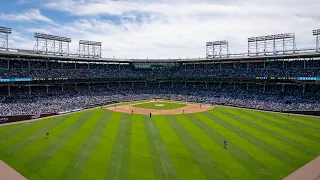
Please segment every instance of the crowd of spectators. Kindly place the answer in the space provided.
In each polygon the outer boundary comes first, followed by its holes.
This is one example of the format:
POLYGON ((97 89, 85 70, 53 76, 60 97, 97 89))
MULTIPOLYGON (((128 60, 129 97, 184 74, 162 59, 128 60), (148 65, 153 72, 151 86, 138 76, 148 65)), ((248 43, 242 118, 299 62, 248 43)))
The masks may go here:
POLYGON ((215 86, 209 87, 184 87, 184 84, 175 84, 173 89, 170 85, 164 85, 160 88, 156 86, 138 87, 132 88, 129 84, 118 87, 108 87, 102 86, 92 87, 90 90, 86 87, 79 87, 76 91, 73 89, 67 89, 63 92, 58 88, 51 90, 49 95, 42 91, 34 91, 38 93, 30 97, 25 93, 17 93, 10 97, 5 97, 4 94, 0 100, 0 115, 34 114, 49 113, 55 113, 82 108, 86 108, 91 105, 119 101, 128 101, 148 99, 159 98, 165 98, 177 100, 190 101, 203 103, 231 105, 252 108, 278 111, 307 110, 320 111, 320 94, 317 90, 319 86, 312 87, 304 95, 294 87, 288 87, 284 93, 281 92, 281 87, 271 87, 265 93, 260 87, 250 87, 250 91, 243 87, 237 87, 235 90, 233 86, 225 86, 221 88, 215 86))
POLYGON ((58 63, 32 62, 29 64, 25 61, 12 61, 8 70, 7 61, 0 60, 0 78, 124 78, 155 77, 166 78, 170 77, 181 78, 201 78, 224 77, 320 77, 320 60, 306 61, 306 64, 301 61, 279 62, 281 61, 262 63, 264 62, 256 63, 224 63, 188 65, 183 65, 178 68, 170 70, 136 70, 131 65, 103 64, 86 64, 58 63))
MULTIPOLYGON (((121 86, 109 87, 104 86, 82 87, 78 87, 76 90, 72 87, 66 87, 62 93, 61 87, 50 86, 49 94, 44 87, 33 87, 31 97, 28 87, 24 86, 17 90, 13 88, 10 97, 6 91, 6 86, 0 86, 0 115, 34 114, 47 113, 54 113, 81 108, 85 108, 93 104, 97 104, 115 101, 127 101, 149 99, 157 97, 161 98, 208 103, 233 105, 251 108, 280 111, 299 110, 309 110, 320 111, 320 98, 319 85, 314 85, 307 88, 304 94, 299 86, 287 86, 283 92, 280 85, 271 86, 265 91, 260 87, 245 87, 223 86, 222 88, 217 86, 210 86, 206 87, 200 86, 189 86, 185 87, 185 84, 175 84, 171 88, 171 83, 162 85, 161 87, 157 85, 139 86, 132 87, 130 83, 125 83, 121 86)), ((3 58, 0 61, 0 79, 9 78, 134 78, 144 77, 165 78, 201 78, 224 77, 264 77, 268 76, 277 77, 320 77, 320 60, 306 61, 288 61, 237 63, 223 63, 183 65, 177 68, 170 70, 138 70, 128 64, 83 64, 31 61, 8 61, 3 58)))

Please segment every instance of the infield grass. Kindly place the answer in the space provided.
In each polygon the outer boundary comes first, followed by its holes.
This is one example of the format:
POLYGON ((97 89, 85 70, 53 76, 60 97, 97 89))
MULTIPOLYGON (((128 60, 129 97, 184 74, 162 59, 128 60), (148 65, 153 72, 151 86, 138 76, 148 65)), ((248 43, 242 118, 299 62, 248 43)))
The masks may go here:
MULTIPOLYGON (((149 116, 124 114, 99 108, 92 110, 50 118, 44 120, 0 127, 0 159, 8 164, 30 180, 79 179, 111 179, 157 179, 161 180, 188 179, 244 179, 248 180, 255 179, 275 180, 281 179, 316 157, 320 155, 320 119, 315 117, 290 115, 241 109, 218 106, 206 112, 191 114, 169 115, 153 115, 151 119, 149 116), (51 138, 45 139, 45 131, 50 131, 51 138), (227 150, 222 146, 225 138, 228 142, 227 150)), ((157 103, 173 108, 185 104, 168 102, 153 102, 135 105, 150 107, 157 103)))
POLYGON ((180 103, 174 102, 168 102, 170 101, 166 102, 160 101, 158 102, 151 102, 135 104, 133 106, 135 107, 151 109, 160 110, 168 110, 172 109, 181 108, 187 106, 187 104, 180 103))

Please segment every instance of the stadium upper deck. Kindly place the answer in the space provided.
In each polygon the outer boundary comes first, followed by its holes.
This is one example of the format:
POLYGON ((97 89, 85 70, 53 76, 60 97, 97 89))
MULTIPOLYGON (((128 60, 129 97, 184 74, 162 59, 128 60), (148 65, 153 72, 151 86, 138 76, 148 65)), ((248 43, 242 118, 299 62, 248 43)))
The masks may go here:
POLYGON ((264 55, 258 55, 260 56, 253 55, 243 54, 245 53, 239 54, 229 54, 229 57, 204 58, 190 58, 168 59, 134 59, 112 58, 92 58, 78 57, 75 55, 63 56, 59 56, 50 54, 46 54, 26 52, 16 49, 9 49, 9 51, 0 51, 0 56, 7 57, 33 58, 46 60, 50 59, 66 61, 94 62, 112 62, 119 63, 142 62, 176 62, 189 63, 208 62, 231 61, 258 61, 271 60, 278 59, 276 60, 291 59, 311 59, 320 57, 320 53, 313 49, 296 50, 295 53, 286 54, 264 55))

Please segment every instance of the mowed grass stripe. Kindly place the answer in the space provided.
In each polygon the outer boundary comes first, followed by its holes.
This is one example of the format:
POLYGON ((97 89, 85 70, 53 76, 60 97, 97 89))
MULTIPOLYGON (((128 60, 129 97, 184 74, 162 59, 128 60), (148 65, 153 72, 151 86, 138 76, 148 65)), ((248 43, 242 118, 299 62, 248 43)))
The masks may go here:
POLYGON ((256 159, 266 166, 269 169, 273 172, 271 175, 272 179, 278 179, 283 178, 283 177, 288 174, 281 172, 279 172, 279 169, 285 169, 286 165, 281 162, 281 161, 270 155, 262 149, 256 146, 256 145, 249 142, 245 139, 239 136, 234 132, 226 127, 225 127, 217 122, 216 117, 211 115, 209 112, 205 112, 201 114, 195 114, 198 118, 208 124, 207 120, 211 121, 210 124, 213 129, 213 126, 215 130, 219 133, 226 138, 230 145, 232 144, 241 148, 249 154, 250 154, 256 159))
POLYGON ((67 179, 67 175, 66 177, 62 176, 66 174, 61 174, 68 164, 70 162, 77 151, 78 147, 83 143, 87 136, 88 136, 99 120, 103 113, 103 111, 101 110, 96 110, 86 121, 68 140, 63 146, 63 147, 59 149, 51 159, 49 159, 47 163, 41 168, 40 173, 45 177, 48 179, 53 176, 59 177, 59 179, 67 179))
POLYGON ((242 123, 246 124, 251 127, 266 134, 279 140, 286 144, 290 145, 303 152, 307 152, 305 154, 309 155, 309 159, 311 160, 314 155, 319 153, 316 149, 306 146, 300 142, 287 136, 280 133, 276 130, 274 126, 267 124, 262 121, 260 121, 255 118, 251 116, 246 116, 248 115, 244 114, 236 109, 227 108, 228 113, 234 114, 234 115, 238 116, 237 120, 242 123))
POLYGON ((197 163, 202 172, 207 179, 230 179, 229 177, 218 164, 211 159, 209 154, 204 150, 194 137, 190 135, 188 131, 172 116, 166 116, 168 122, 175 132, 179 138, 180 140, 188 150, 196 163, 197 163))
POLYGON ((223 120, 227 121, 232 124, 251 134, 265 142, 280 150, 289 155, 294 159, 291 160, 302 159, 306 159, 310 158, 306 152, 300 150, 295 147, 285 143, 277 138, 274 137, 269 134, 259 130, 251 126, 244 123, 245 121, 239 113, 234 113, 234 114, 229 111, 222 109, 217 109, 213 112, 216 113, 223 113, 226 117, 223 118, 223 120))
MULTIPOLYGON (((19 137, 19 133, 20 133, 28 128, 39 124, 43 124, 44 122, 42 121, 36 121, 32 122, 27 122, 22 124, 18 124, 14 126, 12 126, 14 127, 9 129, 11 130, 4 132, 6 133, 0 134, 0 143, 4 142, 5 141, 10 138, 15 137, 13 136, 18 135, 19 137)), ((48 121, 46 122, 47 124, 48 122, 48 121)))
POLYGON ((153 118, 155 122, 164 144, 167 148, 167 150, 170 156, 170 158, 173 163, 175 167, 175 169, 179 177, 179 179, 189 179, 192 177, 197 177, 198 180, 205 179, 207 178, 202 174, 202 173, 198 165, 194 159, 176 134, 168 123, 168 122, 164 116, 154 116, 153 118))
POLYGON ((102 134, 105 127, 108 122, 109 118, 111 114, 111 111, 105 110, 103 110, 103 113, 98 123, 96 123, 94 127, 86 138, 81 145, 74 154, 72 158, 69 162, 68 164, 63 170, 60 176, 63 179, 79 179, 79 178, 93 151, 102 134))
POLYGON ((311 118, 309 117, 298 116, 291 114, 290 113, 288 117, 288 114, 274 113, 274 115, 273 116, 278 118, 284 120, 284 122, 288 122, 291 123, 296 126, 301 126, 312 129, 318 129, 320 128, 320 124, 315 123, 311 121, 306 120, 311 118))
POLYGON ((130 171, 130 155, 131 133, 131 125, 132 123, 131 119, 131 115, 127 114, 122 114, 121 121, 120 120, 119 130, 117 134, 116 140, 113 148, 109 166, 108 169, 107 175, 107 179, 111 180, 122 179, 129 179, 130 171))
MULTIPOLYGON (((5 153, 4 149, 10 148, 10 147, 24 139, 24 138, 29 136, 40 129, 45 126, 53 120, 50 120, 46 121, 38 121, 32 122, 29 126, 28 124, 28 128, 23 128, 23 131, 22 128, 20 132, 18 132, 2 141, 0 141, 0 150, 1 154, 5 153)), ((21 124, 22 127, 25 124, 21 124)), ((21 128, 16 128, 19 129, 21 128)))
POLYGON ((284 124, 285 121, 278 119, 275 118, 271 113, 267 113, 261 114, 260 112, 252 111, 244 111, 245 113, 249 113, 247 114, 258 118, 261 120, 266 122, 270 124, 278 127, 290 133, 290 136, 298 139, 301 140, 301 141, 309 144, 309 143, 313 143, 319 147, 320 149, 320 145, 318 141, 319 139, 319 137, 317 137, 311 134, 306 133, 300 130, 301 129, 293 128, 289 125, 291 124, 284 124))
POLYGON ((304 120, 308 122, 310 122, 314 124, 320 124, 320 117, 309 116, 305 116, 301 115, 302 116, 294 115, 290 114, 291 117, 298 118, 302 120, 304 120))
POLYGON ((155 123, 152 118, 150 118, 147 116, 143 116, 144 120, 144 125, 148 140, 148 143, 155 173, 156 179, 159 179, 164 180, 162 179, 171 180, 175 180, 179 179, 174 166, 171 160, 167 150, 163 142, 155 123))
MULTIPOLYGON (((211 112, 213 116, 220 117, 215 119, 218 123, 226 127, 236 133, 243 138, 248 140, 251 143, 261 148, 268 153, 276 158, 280 160, 285 164, 287 165, 286 169, 289 173, 290 172, 296 169, 300 164, 295 155, 297 152, 300 153, 305 153, 303 152, 297 151, 296 149, 292 148, 290 148, 290 150, 294 150, 296 151, 285 152, 289 149, 285 149, 279 150, 278 146, 274 146, 270 140, 269 136, 249 127, 245 125, 240 123, 236 119, 236 117, 231 118, 231 117, 224 113, 222 113, 218 111, 209 111, 211 112)), ((280 143, 280 147, 282 147, 280 143)))
POLYGON ((132 115, 131 117, 132 121, 131 138, 130 161, 130 179, 132 180, 147 179, 155 179, 155 175, 153 169, 152 161, 148 144, 148 141, 147 136, 145 131, 144 122, 142 115, 132 115))
POLYGON ((281 124, 281 127, 284 126, 289 128, 289 130, 301 133, 304 136, 313 140, 317 140, 316 141, 320 138, 320 133, 315 133, 320 131, 320 125, 315 124, 313 125, 306 124, 295 120, 294 119, 287 116, 286 117, 278 113, 270 114, 272 113, 265 113, 264 111, 263 115, 278 124, 281 124), (317 127, 318 125, 318 129, 317 127))
POLYGON ((108 122, 103 131, 103 133, 95 147, 82 173, 81 174, 80 179, 86 179, 90 180, 94 178, 95 179, 105 179, 110 161, 110 159, 114 145, 119 126, 120 121, 121 117, 121 113, 112 112, 111 116, 108 118, 108 122))
POLYGON ((320 144, 316 141, 314 141, 308 138, 303 136, 297 131, 295 131, 284 126, 279 124, 270 122, 269 119, 269 118, 262 117, 257 114, 247 113, 249 112, 244 112, 242 113, 248 117, 251 117, 259 121, 264 125, 269 128, 272 129, 278 133, 283 136, 285 136, 293 140, 297 141, 307 147, 313 146, 311 147, 320 149, 320 144))
POLYGON ((31 170, 36 172, 40 169, 59 151, 68 141, 88 119, 93 113, 95 111, 88 111, 87 113, 81 114, 79 118, 70 126, 57 136, 55 134, 51 133, 51 137, 55 137, 41 152, 26 164, 27 168, 31 170))
MULTIPOLYGON (((250 179, 264 179, 269 180, 272 174, 272 172, 263 164, 259 161, 254 158, 252 154, 249 154, 245 151, 237 146, 233 145, 234 144, 229 144, 227 150, 224 152, 229 154, 234 158, 255 177, 253 178, 247 178, 250 179)), ((223 148, 223 150, 225 150, 223 147, 223 142, 225 138, 214 129, 212 127, 211 120, 205 117, 201 118, 202 120, 198 118, 193 114, 189 114, 188 113, 187 118, 204 132, 214 141, 216 142, 217 147, 223 148)), ((229 162, 227 157, 226 155, 224 156, 217 154, 216 158, 220 161, 224 161, 229 162), (222 157, 222 159, 219 158, 222 157)), ((242 168, 240 168, 234 171, 234 173, 237 174, 236 172, 242 168)), ((246 173, 244 173, 244 176, 246 176, 246 173)), ((238 175, 241 176, 243 175, 238 175)), ((248 177, 250 176, 249 174, 248 177)))
POLYGON ((0 137, 6 133, 19 126, 21 126, 21 124, 10 124, 12 125, 8 125, 0 126, 0 137))
POLYGON ((208 157, 217 167, 212 169, 213 173, 219 174, 219 177, 214 176, 209 178, 216 179, 214 178, 223 179, 227 179, 220 175, 227 175, 231 179, 255 179, 255 177, 244 167, 236 160, 230 155, 226 149, 222 148, 219 143, 211 139, 202 129, 198 127, 189 119, 187 115, 175 115, 175 118, 196 141, 205 151, 208 157), (236 173, 237 171, 242 173, 236 173))
POLYGON ((46 132, 50 132, 53 128, 57 126, 64 121, 67 117, 62 116, 52 119, 52 121, 45 126, 40 129, 29 136, 28 136, 12 146, 5 151, 6 156, 13 156, 20 151, 21 151, 40 137, 44 137, 44 136, 46 132))
MULTIPOLYGON (((26 177, 30 179, 40 179, 42 178, 38 178, 38 174, 32 171, 31 172, 27 165, 26 167, 25 165, 28 161, 34 157, 46 146, 56 137, 53 137, 49 139, 45 139, 45 134, 41 136, 36 140, 30 143, 27 147, 22 150, 15 153, 14 156, 5 156, 1 158, 12 167, 15 167, 16 170, 26 177)), ((80 113, 76 113, 65 119, 62 123, 57 126, 51 131, 50 132, 56 135, 61 134, 62 130, 66 128, 70 125, 74 123, 77 118, 78 118, 80 113)), ((67 116, 62 116, 65 117, 67 116)))

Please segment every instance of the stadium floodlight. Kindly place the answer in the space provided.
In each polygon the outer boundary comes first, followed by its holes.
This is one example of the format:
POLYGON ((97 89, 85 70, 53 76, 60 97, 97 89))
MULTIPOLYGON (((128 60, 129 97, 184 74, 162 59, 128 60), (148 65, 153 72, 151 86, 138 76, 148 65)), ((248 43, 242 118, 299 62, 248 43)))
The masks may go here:
POLYGON ((265 35, 267 36, 252 37, 248 38, 248 55, 263 55, 274 54, 278 54, 282 52, 283 54, 290 53, 295 53, 296 48, 295 45, 295 34, 293 33, 282 33, 284 34, 265 35))
POLYGON ((320 36, 319 38, 320 34, 320 29, 316 29, 318 30, 313 30, 313 35, 316 36, 316 51, 319 52, 320 44, 320 36))
POLYGON ((7 27, 0 26, 0 45, 2 44, 2 46, 0 46, 0 51, 1 50, 3 49, 8 50, 9 46, 9 34, 13 33, 12 32, 12 29, 7 27))
POLYGON ((78 53, 80 57, 97 58, 101 58, 101 49, 102 43, 100 42, 94 41, 80 40, 79 43, 78 53))
POLYGON ((320 35, 320 29, 316 29, 318 30, 313 30, 313 35, 320 35))
POLYGON ((220 41, 218 41, 206 42, 206 57, 209 58, 225 57, 229 57, 229 50, 228 41, 224 40, 220 41))
POLYGON ((37 53, 51 54, 56 55, 69 55, 69 43, 71 43, 71 38, 64 37, 53 35, 41 33, 34 33, 34 37, 36 38, 36 43, 34 49, 37 53))
POLYGON ((0 33, 4 33, 11 34, 12 33, 12 29, 7 27, 4 27, 0 26, 0 33))

